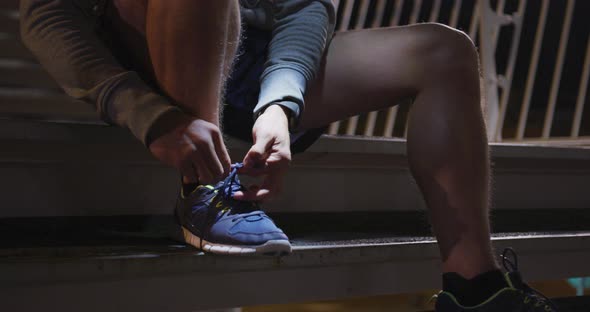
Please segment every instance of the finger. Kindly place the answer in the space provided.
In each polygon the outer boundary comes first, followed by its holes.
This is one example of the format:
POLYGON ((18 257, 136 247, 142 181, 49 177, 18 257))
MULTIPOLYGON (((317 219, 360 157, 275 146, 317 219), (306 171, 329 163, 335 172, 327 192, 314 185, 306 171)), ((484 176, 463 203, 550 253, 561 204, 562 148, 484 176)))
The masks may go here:
POLYGON ((272 145, 272 139, 264 138, 258 138, 255 143, 250 149, 246 155, 244 159, 244 167, 249 168, 259 167, 263 165, 266 159, 270 150, 270 146, 272 145))
POLYGON ((198 183, 199 181, 197 173, 190 160, 186 160, 180 167, 180 172, 186 179, 185 181, 189 183, 198 183))
POLYGON ((197 147, 197 151, 196 151, 199 155, 203 162, 204 167, 206 167, 211 177, 212 182, 218 182, 223 177, 224 169, 218 157, 213 143, 209 142, 210 143, 205 143, 197 147))
POLYGON ((283 177, 282 171, 276 170, 267 176, 263 182, 260 188, 256 194, 256 197, 261 201, 267 200, 277 196, 280 191, 282 187, 282 175, 283 177))
POLYGON ((200 154, 195 151, 190 155, 190 159, 192 167, 198 172, 196 174, 199 178, 199 182, 205 184, 212 184, 214 179, 213 180, 213 175, 210 171, 208 167, 202 159, 200 154))
POLYGON ((186 179, 186 182, 193 183, 199 183, 198 178, 199 176, 198 172, 193 165, 191 158, 191 154, 194 150, 194 148, 191 143, 191 145, 186 145, 181 151, 179 155, 180 157, 176 160, 177 166, 181 173, 186 179))
POLYGON ((231 168, 231 159, 228 152, 222 137, 221 133, 216 133, 218 134, 213 136, 214 144, 217 155, 221 163, 223 169, 223 173, 222 176, 225 177, 230 174, 231 168))
POLYGON ((236 192, 233 194, 233 198, 237 200, 248 201, 256 201, 256 193, 258 192, 259 188, 257 185, 253 185, 248 188, 248 189, 244 191, 240 191, 236 192))
POLYGON ((242 191, 234 193, 233 198, 236 200, 244 201, 261 202, 272 199, 271 198, 270 191, 265 189, 260 189, 254 192, 250 191, 242 192, 242 191))
POLYGON ((254 201, 262 202, 270 200, 273 196, 273 192, 272 191, 267 189, 261 188, 262 189, 258 190, 254 196, 255 200, 254 201))
POLYGON ((263 168, 251 168, 243 167, 239 169, 238 168, 238 173, 242 175, 245 175, 253 177, 257 177, 268 174, 268 170, 266 166, 263 168))
POLYGON ((253 201, 266 201, 271 199, 279 193, 282 185, 282 178, 283 174, 281 170, 274 170, 268 174, 260 187, 256 186, 250 187, 246 192, 242 192, 238 198, 233 197, 240 200, 253 201))
POLYGON ((273 148, 273 152, 266 160, 269 166, 275 168, 288 168, 291 162, 291 154, 290 145, 286 143, 282 142, 278 142, 273 148))

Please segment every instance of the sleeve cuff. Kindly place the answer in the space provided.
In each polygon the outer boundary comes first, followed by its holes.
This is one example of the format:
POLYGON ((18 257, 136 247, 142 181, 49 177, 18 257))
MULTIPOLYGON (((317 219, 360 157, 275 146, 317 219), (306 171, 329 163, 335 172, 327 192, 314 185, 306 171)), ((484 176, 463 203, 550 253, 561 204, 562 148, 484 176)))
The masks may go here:
POLYGON ((102 114, 105 121, 110 122, 129 129, 135 137, 139 139, 146 147, 150 142, 150 134, 153 130, 152 127, 162 116, 171 112, 181 112, 180 108, 172 105, 169 100, 153 91, 142 82, 136 75, 130 73, 125 75, 125 79, 119 80, 100 102, 103 102, 103 106, 102 114))
POLYGON ((258 103, 254 109, 254 116, 257 116, 259 112, 264 110, 267 106, 273 103, 277 103, 291 110, 295 119, 299 119, 304 105, 304 94, 306 86, 306 80, 304 76, 296 70, 288 68, 283 68, 274 70, 262 77, 259 99, 258 103))
POLYGON ((156 94, 155 93, 153 99, 150 95, 146 95, 146 98, 141 100, 142 102, 137 105, 137 109, 128 120, 127 125, 130 130, 145 146, 149 146, 150 143, 159 136, 162 132, 158 125, 163 116, 178 115, 184 115, 178 107, 170 105, 167 100, 156 94), (158 99, 154 97, 161 97, 158 99))

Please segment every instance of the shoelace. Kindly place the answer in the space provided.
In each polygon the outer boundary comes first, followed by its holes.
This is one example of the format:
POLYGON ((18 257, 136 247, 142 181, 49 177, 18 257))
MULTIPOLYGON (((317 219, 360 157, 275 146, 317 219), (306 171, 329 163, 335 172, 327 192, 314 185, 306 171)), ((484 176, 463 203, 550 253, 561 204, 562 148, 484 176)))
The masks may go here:
MULTIPOLYGON (((535 308, 536 307, 544 306, 544 311, 558 311, 557 306, 547 297, 527 284, 520 280, 519 282, 524 289, 521 289, 525 295, 524 304, 534 303, 535 308)), ((516 273, 516 275, 520 277, 520 273, 518 269, 518 259, 515 251, 511 248, 505 248, 501 256, 503 265, 506 270, 510 273, 516 273)))
POLYGON ((231 172, 225 180, 221 187, 216 187, 219 191, 220 194, 226 198, 232 198, 233 193, 240 190, 241 186, 237 179, 237 173, 239 169, 243 167, 243 163, 236 163, 231 165, 231 172))
MULTIPOLYGON (((231 171, 230 173, 223 182, 223 184, 219 184, 214 188, 221 196, 224 200, 233 202, 228 208, 222 209, 224 215, 233 213, 240 212, 255 210, 259 209, 259 205, 255 202, 247 201, 242 201, 233 199, 233 193, 242 189, 242 186, 237 178, 237 174, 240 168, 243 168, 243 163, 235 163, 231 165, 231 171)), ((231 221, 236 221, 236 218, 231 221)))

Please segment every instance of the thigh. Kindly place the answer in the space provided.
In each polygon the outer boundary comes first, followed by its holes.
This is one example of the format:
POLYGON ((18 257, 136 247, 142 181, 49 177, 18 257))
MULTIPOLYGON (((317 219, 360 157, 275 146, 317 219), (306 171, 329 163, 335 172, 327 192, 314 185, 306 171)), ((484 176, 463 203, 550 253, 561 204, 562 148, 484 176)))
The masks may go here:
POLYGON ((153 68, 150 58, 147 44, 146 33, 146 19, 148 0, 104 0, 105 4, 101 26, 101 35, 106 45, 121 64, 124 67, 137 72, 143 79, 154 87, 156 86, 153 68))
POLYGON ((300 126, 305 129, 318 127, 362 113, 376 110, 395 105, 400 98, 412 96, 417 92, 425 70, 421 61, 422 50, 428 47, 428 33, 426 24, 399 27, 372 29, 337 33, 332 40, 326 52, 319 74, 309 87, 305 100, 306 105, 300 126))

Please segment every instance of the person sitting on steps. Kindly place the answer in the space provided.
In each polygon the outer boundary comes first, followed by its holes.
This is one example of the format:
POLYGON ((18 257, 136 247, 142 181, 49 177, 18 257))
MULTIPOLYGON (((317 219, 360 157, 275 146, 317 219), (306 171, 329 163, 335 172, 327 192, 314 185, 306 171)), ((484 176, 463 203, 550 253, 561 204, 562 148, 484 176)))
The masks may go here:
POLYGON ((523 283, 516 270, 504 277, 493 254, 488 217, 490 194, 490 160, 481 103, 478 53, 469 37, 461 31, 436 23, 341 32, 334 33, 336 9, 330 0, 223 0, 209 1, 175 0, 21 0, 21 30, 24 43, 69 95, 95 105, 102 119, 130 130, 159 161, 177 169, 182 176, 183 185, 175 212, 186 242, 207 252, 233 254, 280 254, 292 251, 288 238, 257 205, 281 191, 281 178, 288 169, 292 153, 302 152, 317 139, 331 122, 389 107, 406 97, 414 98, 408 123, 407 153, 411 171, 427 203, 434 232, 439 244, 443 271, 443 291, 438 295, 436 311, 557 311, 556 307, 523 283), (242 163, 232 165, 222 137, 223 133, 253 142, 242 163), (246 189, 240 185, 237 173, 266 177, 260 185, 246 189))

